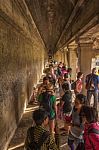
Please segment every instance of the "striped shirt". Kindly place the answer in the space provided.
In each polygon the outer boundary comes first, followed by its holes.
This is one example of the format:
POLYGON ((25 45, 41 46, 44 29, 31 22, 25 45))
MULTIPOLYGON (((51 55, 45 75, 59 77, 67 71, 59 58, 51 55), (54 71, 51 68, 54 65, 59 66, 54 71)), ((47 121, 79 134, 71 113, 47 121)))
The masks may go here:
MULTIPOLYGON (((47 138, 45 140, 40 149, 41 150, 52 150, 50 149, 54 150, 58 150, 57 145, 56 147, 55 141, 52 135, 50 133, 47 138)), ((33 131, 34 136, 34 140, 37 144, 38 143, 40 138, 41 138, 43 133, 47 131, 41 126, 35 126, 34 129, 34 133, 33 131)), ((33 133, 29 133, 32 131, 30 129, 29 131, 30 127, 27 132, 27 136, 25 142, 25 148, 27 149, 29 145, 31 142, 31 134, 33 133)))

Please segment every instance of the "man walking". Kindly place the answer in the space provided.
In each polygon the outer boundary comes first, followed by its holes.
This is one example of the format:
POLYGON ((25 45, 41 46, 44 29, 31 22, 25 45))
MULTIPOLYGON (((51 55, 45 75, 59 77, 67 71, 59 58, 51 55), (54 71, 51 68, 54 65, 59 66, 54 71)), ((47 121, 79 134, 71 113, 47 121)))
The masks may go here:
POLYGON ((94 99, 94 103, 93 108, 94 106, 97 110, 98 97, 99 83, 99 76, 97 75, 96 74, 96 68, 93 68, 92 71, 92 73, 88 74, 86 77, 86 81, 84 82, 86 82, 87 96, 88 103, 86 104, 90 105, 90 103, 92 95, 93 95, 94 99))

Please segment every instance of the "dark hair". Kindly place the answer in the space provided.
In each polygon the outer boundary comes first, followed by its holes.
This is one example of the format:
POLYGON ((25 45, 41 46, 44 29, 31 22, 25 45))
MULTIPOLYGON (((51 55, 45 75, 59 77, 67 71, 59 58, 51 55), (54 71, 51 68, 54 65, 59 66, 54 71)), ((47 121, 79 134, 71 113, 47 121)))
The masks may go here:
POLYGON ((66 66, 62 66, 62 69, 66 69, 66 66))
POLYGON ((69 78, 69 74, 67 73, 65 73, 64 76, 64 78, 69 78))
POLYGON ((43 81, 48 80, 49 80, 49 76, 48 78, 47 76, 43 78, 43 81))
POLYGON ((81 104, 86 104, 87 99, 85 95, 81 94, 77 94, 76 96, 76 100, 77 98, 81 104))
POLYGON ((72 69, 72 68, 68 68, 68 72, 73 70, 72 69))
POLYGON ((53 67, 53 64, 50 64, 49 67, 53 67))
POLYGON ((82 72, 78 72, 77 77, 78 78, 80 78, 83 73, 82 72))
POLYGON ((68 83, 64 83, 62 86, 62 89, 65 91, 69 90, 69 84, 68 83))
POLYGON ((96 68, 93 68, 92 71, 93 74, 96 70, 96 68))
POLYGON ((37 125, 41 125, 48 116, 48 113, 43 109, 37 109, 39 110, 35 110, 33 113, 33 117, 32 115, 34 121, 35 121, 36 126, 37 125))
POLYGON ((80 114, 82 115, 80 116, 85 116, 87 121, 89 122, 87 123, 93 123, 98 121, 98 113, 96 109, 92 107, 87 106, 83 106, 80 114))

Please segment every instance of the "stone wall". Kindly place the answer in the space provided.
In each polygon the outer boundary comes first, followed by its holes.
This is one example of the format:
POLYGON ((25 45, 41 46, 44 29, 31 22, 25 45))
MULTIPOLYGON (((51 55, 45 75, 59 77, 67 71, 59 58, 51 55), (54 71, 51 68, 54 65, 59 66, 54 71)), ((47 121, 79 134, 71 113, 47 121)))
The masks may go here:
POLYGON ((19 2, 15 0, 0 0, 0 150, 5 150, 16 128, 18 123, 21 118, 25 108, 28 102, 29 97, 31 93, 32 89, 33 86, 36 85, 40 78, 40 76, 44 67, 44 60, 45 48, 41 38, 35 25, 32 19, 24 2, 22 0, 21 3, 21 7, 19 2))

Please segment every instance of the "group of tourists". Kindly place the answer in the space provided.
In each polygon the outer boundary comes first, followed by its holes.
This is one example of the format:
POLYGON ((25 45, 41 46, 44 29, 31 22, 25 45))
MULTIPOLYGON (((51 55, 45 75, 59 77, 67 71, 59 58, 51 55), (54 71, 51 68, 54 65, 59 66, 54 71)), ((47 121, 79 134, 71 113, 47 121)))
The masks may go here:
POLYGON ((83 83, 82 78, 83 80, 83 74, 82 72, 78 72, 76 81, 72 81, 72 68, 68 68, 61 62, 57 65, 50 64, 48 69, 44 72, 46 72, 46 76, 43 78, 43 82, 38 88, 37 96, 37 100, 39 105, 39 109, 35 110, 33 113, 33 126, 29 128, 27 132, 27 136, 25 142, 25 146, 26 150, 59 150, 60 148, 60 134, 62 130, 66 134, 68 138, 68 146, 69 146, 71 150, 98 150, 99 148, 99 129, 98 114, 97 110, 99 98, 99 77, 96 73, 96 68, 92 68, 92 73, 86 76, 85 84, 86 83, 87 96, 83 95, 82 93, 83 83), (58 123, 59 119, 64 121, 64 127, 60 129, 59 130, 58 123), (60 99, 57 103, 56 96, 56 91, 57 87, 59 90, 60 99), (94 99, 94 103, 92 107, 91 104, 91 98, 93 94, 94 99), (72 101, 72 97, 73 91, 75 95, 74 102, 72 101))

